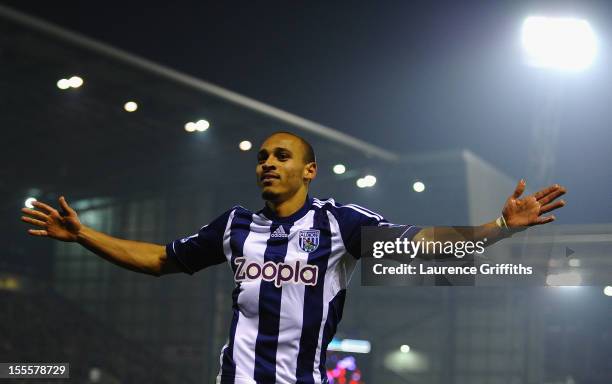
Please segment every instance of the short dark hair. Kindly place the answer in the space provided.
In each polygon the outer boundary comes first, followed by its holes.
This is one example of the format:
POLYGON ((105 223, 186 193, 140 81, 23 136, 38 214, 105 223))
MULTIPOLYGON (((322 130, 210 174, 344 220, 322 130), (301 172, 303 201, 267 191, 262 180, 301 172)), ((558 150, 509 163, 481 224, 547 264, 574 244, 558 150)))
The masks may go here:
POLYGON ((296 138, 304 145, 305 151, 303 159, 305 164, 311 163, 312 162, 316 162, 316 159, 313 147, 307 140, 300 136, 294 133, 286 131, 277 131, 268 136, 268 138, 278 134, 283 134, 290 135, 296 138))

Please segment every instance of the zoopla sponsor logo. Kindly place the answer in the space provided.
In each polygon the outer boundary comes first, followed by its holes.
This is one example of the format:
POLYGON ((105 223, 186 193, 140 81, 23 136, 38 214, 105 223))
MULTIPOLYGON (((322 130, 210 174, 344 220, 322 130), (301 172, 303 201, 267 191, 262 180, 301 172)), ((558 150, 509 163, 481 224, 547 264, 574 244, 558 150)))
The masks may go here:
POLYGON ((318 267, 309 264, 303 265, 297 260, 295 264, 277 263, 269 261, 261 265, 256 262, 247 263, 245 257, 238 257, 233 261, 236 265, 235 281, 238 282, 261 279, 269 282, 273 282, 277 288, 284 284, 301 284, 315 286, 318 276, 318 267))

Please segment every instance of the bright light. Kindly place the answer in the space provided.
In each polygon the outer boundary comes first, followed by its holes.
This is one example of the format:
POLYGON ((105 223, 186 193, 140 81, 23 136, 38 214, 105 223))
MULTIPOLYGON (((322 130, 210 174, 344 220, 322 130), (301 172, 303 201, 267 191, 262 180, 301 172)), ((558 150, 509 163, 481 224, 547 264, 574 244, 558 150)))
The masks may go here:
POLYGON ((570 18, 559 18, 531 16, 524 21, 522 28, 522 41, 526 56, 527 64, 535 67, 560 69, 565 70, 582 70, 590 66, 597 53, 597 39, 589 23, 585 20, 570 18))
POLYGON ((83 80, 81 77, 77 76, 73 76, 69 79, 70 85, 73 88, 77 88, 83 85, 83 80))
POLYGON ((346 169, 346 167, 342 164, 336 164, 335 166, 334 164, 333 171, 334 173, 339 175, 345 173, 346 169))
POLYGON ((388 369, 399 374, 406 373, 424 373, 429 371, 429 361, 426 355, 411 350, 410 353, 404 353, 400 350, 394 350, 394 351, 386 355, 384 359, 384 366, 388 369))
POLYGON ((371 187, 375 185, 377 180, 375 176, 371 175, 367 175, 364 177, 364 181, 368 184, 366 184, 367 187, 371 187))
POLYGON ((129 112, 133 112, 137 110, 138 109, 138 105, 136 102, 130 101, 126 103, 125 103, 124 107, 125 111, 129 112))
POLYGON ((376 177, 372 175, 366 175, 365 177, 357 179, 356 184, 359 188, 373 187, 376 183, 376 177))
POLYGON ((32 203, 36 201, 37 201, 37 199, 33 197, 28 197, 24 202, 24 206, 31 209, 35 207, 33 205, 32 203))
POLYGON ((209 122, 206 120, 200 119, 202 120, 198 120, 195 124, 196 126, 196 130, 200 132, 206 131, 210 126, 209 122))
POLYGON ((603 291, 604 295, 608 296, 612 296, 612 286, 606 286, 603 291))
POLYGON ((246 140, 239 142, 239 148, 243 151, 247 151, 251 149, 252 148, 252 144, 250 141, 246 140))
POLYGON ((334 338, 328 345, 328 350, 333 351, 337 351, 351 353, 361 353, 368 354, 371 350, 371 344, 368 340, 345 339, 338 339, 334 338))
POLYGON ((192 122, 187 122, 184 127, 187 132, 195 132, 196 130, 196 123, 192 122))
POLYGON ((401 345, 400 350, 402 353, 406 353, 410 352, 410 346, 403 344, 405 345, 401 345))
POLYGON ((70 81, 67 79, 61 78, 57 83, 57 87, 60 89, 64 90, 70 88, 70 81))
POLYGON ((568 261, 568 265, 571 267, 579 267, 581 266, 581 262, 580 259, 571 259, 568 261))
POLYGON ((419 181, 413 183, 413 190, 416 192, 423 192, 425 189, 425 184, 419 181))

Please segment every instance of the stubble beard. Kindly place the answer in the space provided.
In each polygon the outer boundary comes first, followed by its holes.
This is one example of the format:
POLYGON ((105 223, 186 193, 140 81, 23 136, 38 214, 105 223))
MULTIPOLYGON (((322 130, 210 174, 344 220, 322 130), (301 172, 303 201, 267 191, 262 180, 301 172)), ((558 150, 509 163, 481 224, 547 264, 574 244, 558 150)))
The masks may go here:
POLYGON ((272 192, 273 191, 267 191, 263 190, 261 194, 262 199, 266 201, 275 202, 279 199, 280 195, 280 194, 272 192))

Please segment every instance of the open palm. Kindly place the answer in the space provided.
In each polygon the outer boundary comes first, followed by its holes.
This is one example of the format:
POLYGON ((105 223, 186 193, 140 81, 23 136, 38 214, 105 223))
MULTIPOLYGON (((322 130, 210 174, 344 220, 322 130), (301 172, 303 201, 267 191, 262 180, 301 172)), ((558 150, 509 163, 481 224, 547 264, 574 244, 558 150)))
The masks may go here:
POLYGON ((555 220, 555 215, 542 216, 546 213, 562 207, 566 204, 565 200, 556 200, 561 196, 566 193, 566 189, 558 184, 552 185, 524 198, 520 198, 524 191, 526 186, 525 180, 520 180, 516 187, 514 192, 506 201, 502 211, 503 215, 508 227, 514 228, 545 224, 555 220))
POLYGON ((82 226, 77 214, 68 204, 63 196, 58 199, 62 210, 61 213, 52 207, 44 203, 36 201, 31 204, 38 209, 23 208, 22 212, 30 216, 22 216, 22 221, 34 225, 38 229, 29 229, 28 233, 34 236, 50 237, 62 241, 76 241, 79 232, 82 226))

